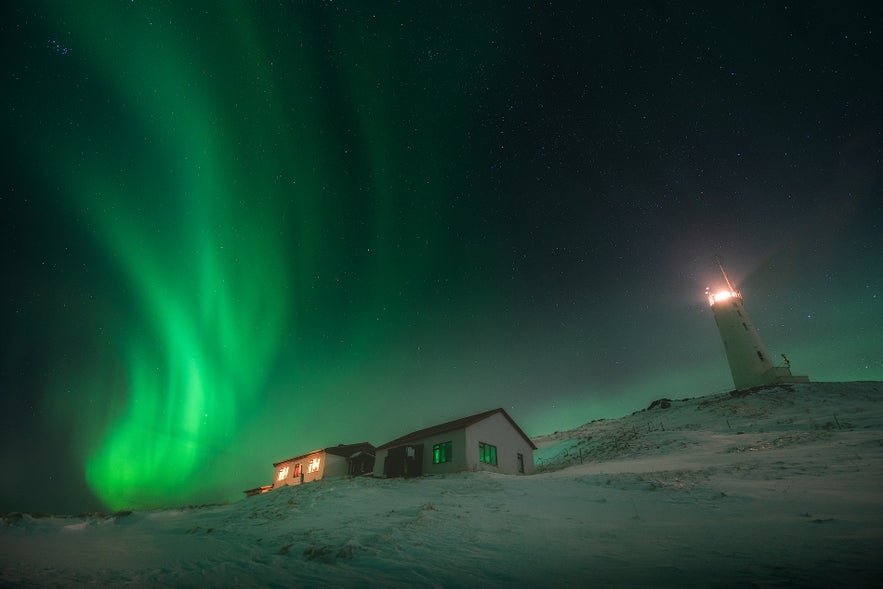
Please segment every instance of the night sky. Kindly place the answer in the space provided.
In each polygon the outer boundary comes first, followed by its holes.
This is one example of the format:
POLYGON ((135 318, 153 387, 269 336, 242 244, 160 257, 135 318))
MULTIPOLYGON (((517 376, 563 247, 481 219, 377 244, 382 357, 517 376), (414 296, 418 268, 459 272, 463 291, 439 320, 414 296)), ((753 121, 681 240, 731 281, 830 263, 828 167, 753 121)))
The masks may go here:
POLYGON ((74 512, 235 500, 244 489, 271 482, 273 462, 320 447, 362 441, 378 444, 419 428, 502 405, 533 436, 632 412, 661 397, 681 398, 732 389, 732 379, 704 289, 723 285, 712 256, 720 254, 771 354, 787 353, 794 372, 820 381, 883 380, 883 10, 878 2, 579 3, 439 3, 75 1, 3 2, 0 36, 2 51, 2 316, 0 510, 74 512))

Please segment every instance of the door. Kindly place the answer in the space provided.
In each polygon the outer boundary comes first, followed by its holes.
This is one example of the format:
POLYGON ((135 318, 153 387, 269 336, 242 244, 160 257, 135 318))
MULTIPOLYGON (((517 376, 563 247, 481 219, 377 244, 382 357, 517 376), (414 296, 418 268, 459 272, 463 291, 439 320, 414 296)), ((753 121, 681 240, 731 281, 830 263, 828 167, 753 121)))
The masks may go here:
POLYGON ((418 444, 414 445, 408 445, 390 448, 385 460, 384 473, 387 477, 413 477, 422 475, 423 467, 423 444, 418 444))

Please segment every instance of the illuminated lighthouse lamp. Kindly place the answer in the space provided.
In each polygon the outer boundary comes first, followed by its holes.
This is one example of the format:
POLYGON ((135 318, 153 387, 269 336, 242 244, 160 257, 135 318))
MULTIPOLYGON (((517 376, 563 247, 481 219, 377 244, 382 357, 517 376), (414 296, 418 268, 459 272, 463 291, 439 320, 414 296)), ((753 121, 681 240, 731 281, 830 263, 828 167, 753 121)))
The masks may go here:
POLYGON ((741 298, 741 294, 736 291, 728 291, 726 290, 715 293, 711 293, 710 289, 706 289, 706 295, 708 299, 709 304, 713 306, 716 302, 721 301, 735 297, 741 298))

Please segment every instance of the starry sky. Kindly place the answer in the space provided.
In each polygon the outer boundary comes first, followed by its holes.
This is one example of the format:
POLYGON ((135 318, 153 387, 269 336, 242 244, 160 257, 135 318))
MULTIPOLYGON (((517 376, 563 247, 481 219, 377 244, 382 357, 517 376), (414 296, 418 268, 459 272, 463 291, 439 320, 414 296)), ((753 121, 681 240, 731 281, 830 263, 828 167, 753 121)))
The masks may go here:
POLYGON ((4 3, 0 23, 2 54, 2 314, 0 511, 76 512, 228 501, 272 479, 272 462, 324 446, 364 441, 380 444, 414 429, 502 406, 533 436, 630 413, 661 397, 681 398, 732 389, 729 366, 703 291, 723 285, 712 256, 720 254, 771 354, 787 353, 794 372, 820 381, 883 380, 883 228, 881 64, 883 12, 878 3, 401 2, 60 0, 4 3))

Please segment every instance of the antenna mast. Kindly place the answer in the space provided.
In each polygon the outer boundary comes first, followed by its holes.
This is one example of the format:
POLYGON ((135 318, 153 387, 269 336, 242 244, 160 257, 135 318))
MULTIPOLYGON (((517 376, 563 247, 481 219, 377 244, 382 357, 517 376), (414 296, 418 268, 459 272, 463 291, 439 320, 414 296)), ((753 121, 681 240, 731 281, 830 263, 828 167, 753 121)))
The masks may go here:
POLYGON ((714 261, 718 266, 722 273, 730 292, 738 292, 735 287, 730 280, 722 265, 721 259, 719 255, 714 255, 714 261))

